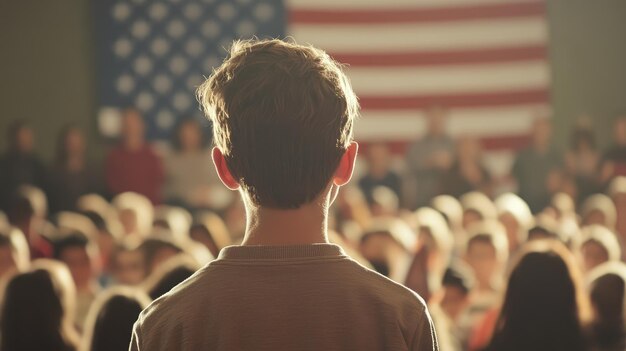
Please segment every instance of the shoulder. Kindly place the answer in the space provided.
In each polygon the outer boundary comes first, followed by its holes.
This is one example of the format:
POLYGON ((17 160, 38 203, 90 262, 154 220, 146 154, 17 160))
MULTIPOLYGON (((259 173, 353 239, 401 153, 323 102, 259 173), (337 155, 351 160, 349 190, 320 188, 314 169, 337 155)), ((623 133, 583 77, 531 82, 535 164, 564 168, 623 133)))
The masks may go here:
POLYGON ((355 265, 355 270, 354 274, 350 279, 357 280, 359 285, 368 291, 369 296, 374 299, 380 299, 386 305, 390 307, 396 307, 402 310, 409 310, 413 313, 418 312, 424 312, 427 310, 425 301, 420 295, 408 288, 368 268, 361 265, 350 258, 350 264, 355 265))

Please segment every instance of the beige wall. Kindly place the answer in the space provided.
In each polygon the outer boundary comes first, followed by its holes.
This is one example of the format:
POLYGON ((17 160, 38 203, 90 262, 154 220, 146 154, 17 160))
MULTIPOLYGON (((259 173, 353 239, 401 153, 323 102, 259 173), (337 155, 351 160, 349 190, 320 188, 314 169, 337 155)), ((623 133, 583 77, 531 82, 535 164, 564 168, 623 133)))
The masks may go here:
MULTIPOLYGON (((3 140, 8 122, 17 117, 28 118, 32 123, 38 136, 38 151, 47 159, 51 158, 56 134, 61 126, 73 121, 84 127, 92 141, 91 157, 99 158, 102 148, 97 136, 94 117, 96 100, 93 26, 90 2, 86 0, 0 0, 0 103, 0 134, 3 140)), ((626 0, 548 0, 553 80, 553 101, 557 126, 557 141, 563 145, 567 136, 567 131, 579 114, 586 113, 595 116, 601 141, 606 141, 610 131, 610 120, 617 111, 626 109, 626 0)), ((4 148, 4 142, 0 142, 0 148, 4 148)))

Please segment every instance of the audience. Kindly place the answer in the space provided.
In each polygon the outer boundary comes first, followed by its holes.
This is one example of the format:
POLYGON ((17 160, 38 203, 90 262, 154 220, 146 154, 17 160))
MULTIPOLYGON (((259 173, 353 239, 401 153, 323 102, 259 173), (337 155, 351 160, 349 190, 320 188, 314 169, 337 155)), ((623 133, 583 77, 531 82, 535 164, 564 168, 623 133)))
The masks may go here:
POLYGON ((219 180, 210 159, 205 134, 199 122, 194 119, 184 119, 176 129, 172 142, 173 150, 164 157, 165 170, 164 197, 169 203, 180 205, 187 208, 210 208, 214 206, 211 193, 219 184, 219 180))
POLYGON ((23 185, 30 185, 40 188, 44 188, 46 177, 45 166, 37 154, 34 149, 36 141, 33 131, 27 122, 21 120, 17 120, 12 123, 7 130, 6 141, 6 152, 0 156, 0 209, 8 212, 11 208, 10 200, 18 188, 23 185))
POLYGON ((412 145, 407 153, 406 160, 407 167, 410 172, 407 183, 414 189, 415 194, 410 194, 416 199, 407 202, 407 207, 414 208, 427 205, 431 198, 438 195, 439 184, 441 176, 449 170, 454 160, 454 140, 446 133, 446 110, 438 105, 426 111, 427 127, 427 133, 419 140, 412 145))
POLYGON ((55 161, 49 171, 46 187, 51 215, 60 211, 76 211, 77 201, 80 196, 90 193, 99 192, 103 190, 100 184, 98 168, 91 164, 88 164, 85 153, 86 147, 83 131, 74 125, 67 125, 61 132, 58 138, 55 161))
POLYGON ((583 322, 588 318, 589 306, 572 256, 565 247, 557 242, 539 241, 526 246, 513 266, 500 312, 491 341, 485 350, 490 351, 562 350, 566 351, 587 350, 587 342, 583 329, 583 322))
POLYGON ((534 120, 532 135, 531 145, 518 153, 511 171, 514 177, 517 181, 519 196, 525 199, 533 213, 537 213, 544 209, 548 204, 550 200, 551 177, 554 177, 558 172, 562 162, 561 157, 551 144, 552 140, 552 123, 547 117, 540 117, 534 120))
POLYGON ((90 309, 86 324, 81 350, 84 351, 102 351, 127 350, 130 343, 133 324, 137 319, 140 312, 148 306, 151 301, 150 297, 142 290, 138 288, 122 287, 115 287, 101 293, 90 309))
POLYGON ((50 260, 38 260, 33 263, 30 271, 19 274, 12 278, 6 288, 3 301, 0 345, 2 351, 25 350, 49 350, 74 351, 78 349, 80 337, 74 325, 74 316, 75 292, 70 273, 64 264, 50 260))
POLYGON ((108 153, 105 165, 106 181, 109 191, 115 195, 126 192, 135 192, 145 196, 154 204, 159 204, 161 200, 161 189, 164 179, 164 172, 161 160, 145 140, 145 127, 143 119, 138 110, 132 108, 128 108, 123 111, 122 120, 122 135, 119 144, 108 153))
MULTIPOLYGON (((572 130, 568 152, 560 155, 552 143, 552 127, 549 118, 535 119, 530 146, 518 152, 510 171, 518 189, 502 186, 498 177, 492 177, 477 139, 469 136, 455 140, 446 134, 446 109, 438 106, 426 110, 427 132, 402 157, 392 153, 386 143, 373 143, 363 150, 364 171, 356 186, 342 188, 329 212, 329 239, 360 263, 422 295, 431 312, 441 350, 567 350, 614 351, 626 349, 626 188, 626 116, 615 119, 614 144, 603 154, 598 148, 591 123, 580 123, 572 130), (588 292, 582 290, 580 275, 586 277, 588 292)), ((202 124, 194 119, 182 119, 173 137, 171 150, 157 154, 146 139, 144 121, 136 109, 123 110, 121 141, 109 153, 104 164, 106 182, 98 176, 99 167, 86 157, 87 142, 80 128, 69 124, 59 133, 55 159, 47 168, 34 151, 36 142, 32 129, 23 121, 14 122, 9 131, 6 151, 0 158, 0 262, 1 350, 79 350, 128 350, 133 324, 147 304, 171 291, 229 246, 241 242, 246 226, 244 203, 219 187, 202 124)))

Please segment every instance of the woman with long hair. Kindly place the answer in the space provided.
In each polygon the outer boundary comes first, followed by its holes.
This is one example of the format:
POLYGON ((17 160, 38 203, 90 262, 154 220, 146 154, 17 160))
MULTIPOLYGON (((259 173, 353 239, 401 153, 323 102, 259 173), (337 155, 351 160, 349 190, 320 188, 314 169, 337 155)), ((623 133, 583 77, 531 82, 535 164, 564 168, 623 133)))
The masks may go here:
POLYGON ((75 293, 71 275, 67 267, 63 264, 52 260, 42 259, 34 262, 30 271, 15 276, 7 285, 2 310, 1 337, 0 350, 5 351, 35 350, 44 351, 73 351, 77 349, 79 341, 79 337, 74 325, 74 311, 75 293))
POLYGON ((522 250, 511 272, 504 300, 491 342, 485 350, 492 351, 542 350, 559 351, 575 351, 588 349, 583 330, 583 323, 589 319, 589 303, 581 285, 580 274, 576 268, 573 256, 563 245, 555 241, 540 240, 529 243, 522 250))

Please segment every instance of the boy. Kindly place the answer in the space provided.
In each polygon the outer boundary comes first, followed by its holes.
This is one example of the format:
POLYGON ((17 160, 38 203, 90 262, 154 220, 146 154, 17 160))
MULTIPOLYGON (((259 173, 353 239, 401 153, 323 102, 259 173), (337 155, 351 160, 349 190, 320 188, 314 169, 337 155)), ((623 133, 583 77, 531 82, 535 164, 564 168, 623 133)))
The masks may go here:
POLYGON ((130 350, 438 350, 437 341, 431 319, 423 301, 414 293, 349 259, 338 246, 328 243, 327 232, 328 209, 334 200, 340 187, 350 181, 358 146, 352 140, 352 125, 358 113, 358 104, 347 79, 337 64, 323 51, 278 40, 235 42, 227 60, 198 90, 199 100, 213 123, 215 146, 212 156, 219 177, 228 188, 239 191, 246 205, 247 225, 242 245, 223 248, 218 258, 142 312, 133 331, 130 350))

